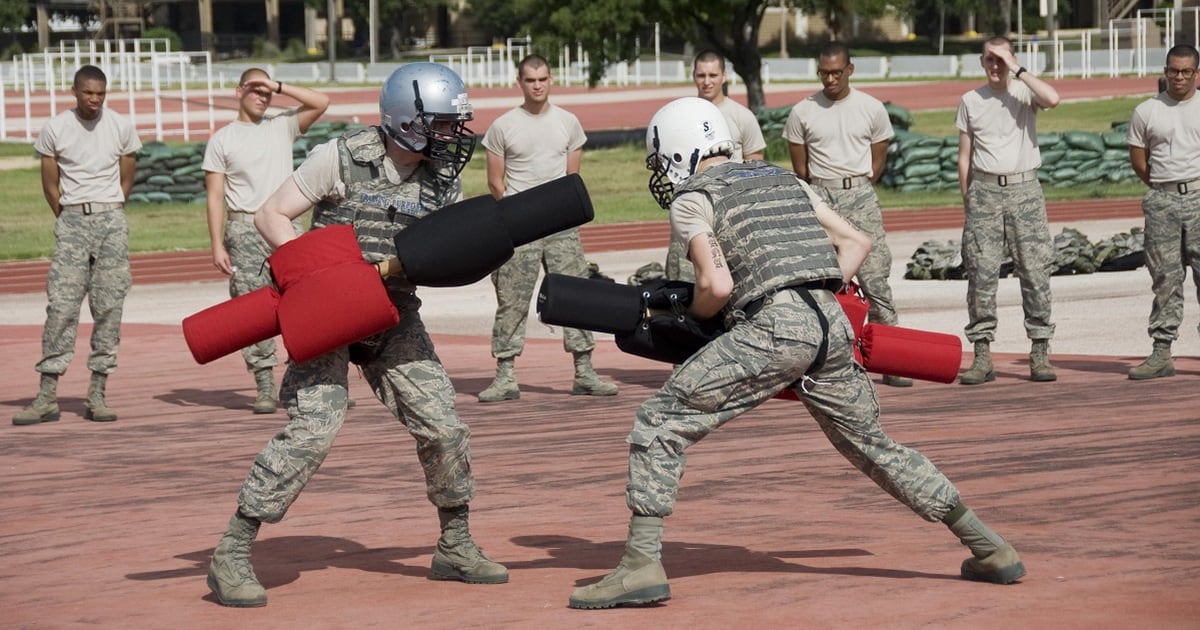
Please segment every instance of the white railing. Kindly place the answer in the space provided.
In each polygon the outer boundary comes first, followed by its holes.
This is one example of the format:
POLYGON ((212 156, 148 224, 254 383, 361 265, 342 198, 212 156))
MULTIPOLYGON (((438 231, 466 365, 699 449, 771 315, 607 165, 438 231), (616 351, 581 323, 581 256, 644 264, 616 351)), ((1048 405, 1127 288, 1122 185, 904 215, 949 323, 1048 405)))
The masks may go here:
POLYGON ((109 89, 108 103, 121 103, 134 125, 144 137, 151 128, 153 137, 160 141, 169 135, 181 135, 184 140, 190 140, 192 134, 190 89, 197 84, 204 86, 208 116, 206 133, 210 135, 215 128, 213 101, 211 56, 208 52, 172 52, 167 39, 140 40, 78 40, 67 42, 45 52, 18 55, 0 71, 0 140, 31 142, 45 121, 74 103, 60 103, 60 94, 70 90, 76 70, 83 65, 95 65, 105 72, 109 89), (179 128, 164 128, 164 101, 178 102, 178 118, 183 122, 179 128), (22 102, 22 116, 8 116, 6 93, 10 90, 20 95, 22 102), (148 90, 153 114, 139 111, 139 99, 146 106, 144 99, 148 90))

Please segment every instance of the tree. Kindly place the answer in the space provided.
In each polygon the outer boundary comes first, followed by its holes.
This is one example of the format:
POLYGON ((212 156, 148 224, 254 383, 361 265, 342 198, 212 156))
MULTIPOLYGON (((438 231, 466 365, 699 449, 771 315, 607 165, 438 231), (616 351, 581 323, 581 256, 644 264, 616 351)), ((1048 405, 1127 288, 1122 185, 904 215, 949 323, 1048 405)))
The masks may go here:
POLYGON ((15 30, 32 22, 31 7, 31 3, 26 0, 0 0, 0 30, 15 30))
POLYGON ((735 70, 747 85, 749 105, 754 111, 764 107, 761 74, 761 57, 758 51, 758 34, 763 14, 770 0, 652 0, 645 2, 634 0, 515 0, 507 4, 519 19, 513 20, 505 14, 503 23, 490 17, 500 0, 470 0, 476 22, 500 26, 524 23, 537 46, 558 51, 562 46, 579 44, 589 51, 589 84, 596 85, 608 64, 633 59, 639 41, 647 42, 655 22, 662 24, 663 32, 683 37, 703 48, 711 48, 731 61, 735 70))
MULTIPOLYGON (((853 20, 855 16, 862 18, 873 18, 881 16, 889 9, 904 10, 906 3, 889 2, 888 0, 794 0, 795 6, 810 14, 823 16, 829 30, 832 40, 844 40, 846 36, 845 29, 853 20)), ((921 0, 911 0, 910 4, 921 0)))

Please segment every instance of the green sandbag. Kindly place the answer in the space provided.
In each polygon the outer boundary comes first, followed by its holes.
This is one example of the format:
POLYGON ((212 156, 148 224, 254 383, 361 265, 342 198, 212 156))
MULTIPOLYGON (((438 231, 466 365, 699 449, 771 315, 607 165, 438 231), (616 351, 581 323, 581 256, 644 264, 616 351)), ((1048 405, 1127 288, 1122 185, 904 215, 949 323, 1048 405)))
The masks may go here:
POLYGON ((182 166, 171 171, 171 175, 177 178, 181 176, 194 176, 203 172, 202 165, 201 163, 189 163, 189 164, 182 166))
POLYGON ((139 204, 150 203, 150 200, 146 193, 140 192, 134 192, 129 195, 128 200, 128 204, 139 204))
POLYGON ((154 175, 147 179, 146 183, 153 186, 166 186, 175 184, 175 181, 173 177, 169 175, 154 175))
POLYGON ((1103 156, 1104 161, 1116 163, 1117 162, 1124 162, 1128 165, 1129 153, 1126 148, 1119 149, 1115 148, 1105 149, 1103 156))
POLYGON ((912 114, 906 109, 897 105, 893 104, 889 101, 884 103, 884 107, 887 112, 893 128, 908 129, 912 126, 913 120, 912 114))
POLYGON ((1104 143, 1099 134, 1093 132, 1077 131, 1071 131, 1063 133, 1063 138, 1070 147, 1077 149, 1091 150, 1097 153, 1102 153, 1105 147, 1104 143))
POLYGON ((167 159, 164 162, 165 167, 172 170, 181 167, 185 166, 190 164, 190 159, 186 156, 175 156, 167 159))
POLYGON ((940 165, 936 163, 914 163, 905 167, 904 172, 905 177, 909 179, 926 177, 932 175, 938 175, 942 170, 940 165))
POLYGON ((941 150, 940 146, 915 146, 904 149, 904 157, 906 161, 910 163, 939 157, 941 150))
POLYGON ((939 154, 942 160, 950 159, 951 160, 957 161, 959 147, 956 145, 952 146, 944 146, 939 154))
POLYGON ((1125 132, 1113 131, 1102 134, 1102 140, 1106 148, 1113 149, 1127 149, 1127 144, 1125 134, 1125 132))
POLYGON ((1061 149, 1055 149, 1047 151, 1042 151, 1041 153, 1043 165, 1055 166, 1059 162, 1061 161, 1066 154, 1066 151, 1061 149))
POLYGON ((169 193, 158 191, 144 193, 148 202, 155 203, 169 203, 171 200, 171 196, 169 193))
POLYGON ((1037 133, 1037 143, 1039 148, 1043 150, 1050 148, 1054 148, 1062 142, 1062 138, 1060 134, 1056 133, 1037 133))
POLYGON ((1051 182, 1073 181, 1078 174, 1078 170, 1072 167, 1058 168, 1048 173, 1051 182))

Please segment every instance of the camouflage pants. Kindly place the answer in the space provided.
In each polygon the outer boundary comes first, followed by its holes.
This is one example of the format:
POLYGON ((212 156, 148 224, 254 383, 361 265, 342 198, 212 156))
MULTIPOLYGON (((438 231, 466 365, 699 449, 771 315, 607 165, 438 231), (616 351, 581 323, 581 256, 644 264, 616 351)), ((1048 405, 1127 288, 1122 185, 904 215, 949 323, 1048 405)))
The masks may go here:
POLYGON ((870 303, 868 316, 869 322, 896 325, 898 321, 889 280, 892 264, 892 256, 886 240, 881 210, 877 196, 872 186, 866 185, 848 189, 837 189, 815 186, 813 190, 841 216, 872 239, 871 250, 857 272, 856 277, 870 303))
MULTIPOLYGON (((587 265, 577 228, 560 232, 517 248, 512 258, 490 276, 495 287, 498 306, 495 317, 491 346, 493 356, 497 358, 511 358, 520 355, 523 350, 529 307, 540 270, 577 277, 587 277, 587 265)), ((588 331, 571 328, 563 328, 564 349, 569 352, 590 352, 595 346, 592 334, 588 331)))
MULTIPOLYGON (((264 265, 266 259, 271 253, 265 241, 253 224, 237 221, 226 221, 224 243, 235 271, 229 281, 229 297, 237 297, 272 284, 272 280, 269 272, 264 265)), ((242 349, 242 355, 248 371, 254 372, 261 369, 270 368, 277 364, 275 339, 271 338, 242 349)), ((296 233, 300 233, 299 225, 295 225, 296 233)))
MULTIPOLYGON (((687 360, 666 382, 662 389, 640 407, 628 440, 630 446, 627 503, 633 513, 648 516, 670 516, 686 463, 685 450, 717 428, 800 381, 817 354, 822 331, 816 313, 793 292, 784 291, 751 319, 740 323, 687 360)), ((929 522, 939 520, 958 503, 958 490, 923 455, 892 440, 881 430, 876 392, 864 370, 853 360, 851 327, 831 292, 812 292, 829 323, 827 359, 804 387, 792 387, 834 447, 852 464, 890 494, 929 522)))
POLYGON ((969 321, 964 333, 970 341, 994 341, 997 324, 996 298, 1000 268, 1006 252, 1011 251, 1020 285, 1026 333, 1030 339, 1051 339, 1056 328, 1051 321, 1051 299, 1050 276, 1055 264, 1055 251, 1047 220, 1044 199, 1040 183, 1035 181, 1003 186, 974 179, 969 185, 962 245, 964 268, 968 279, 967 298, 969 321))
POLYGON ((1198 299, 1200 299, 1200 193, 1194 192, 1184 195, 1175 192, 1152 189, 1143 198, 1143 209, 1145 217, 1145 247, 1147 268, 1151 277, 1154 296, 1149 320, 1148 333, 1153 340, 1171 342, 1178 338, 1178 329, 1183 317, 1183 289, 1187 267, 1191 268, 1193 281, 1197 286, 1198 299))
MULTIPOLYGON (((373 356, 360 367, 376 397, 386 405, 416 440, 417 455, 424 472, 428 499, 437 507, 455 507, 468 503, 474 494, 475 487, 470 465, 469 428, 458 419, 454 404, 454 391, 416 309, 417 299, 406 306, 398 305, 402 319, 396 327, 368 339, 373 356)), ((278 522, 326 457, 342 425, 347 403, 348 348, 344 347, 301 364, 290 363, 281 385, 281 400, 286 406, 290 421, 256 457, 238 498, 241 513, 268 522, 278 522)))
POLYGON ((669 280, 675 280, 695 283, 694 265, 688 260, 686 249, 673 238, 669 242, 664 268, 665 277, 669 280))
POLYGON ((128 226, 124 211, 112 210, 85 215, 75 211, 63 211, 55 223, 56 242, 47 279, 47 316, 42 339, 42 358, 35 367, 38 372, 46 374, 64 374, 73 358, 81 304, 86 294, 94 325, 91 337, 91 352, 86 363, 92 372, 107 374, 115 371, 124 301, 132 283, 129 261, 128 226))

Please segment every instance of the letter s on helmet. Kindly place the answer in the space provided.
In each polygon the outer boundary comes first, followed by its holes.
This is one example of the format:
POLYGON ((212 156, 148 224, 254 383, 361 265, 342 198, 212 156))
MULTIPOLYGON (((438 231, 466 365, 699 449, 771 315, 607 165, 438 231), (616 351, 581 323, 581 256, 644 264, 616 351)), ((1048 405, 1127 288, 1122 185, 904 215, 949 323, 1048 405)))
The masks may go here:
POLYGON ((668 209, 675 195, 674 188, 695 173, 697 166, 703 159, 717 154, 732 155, 733 145, 727 122, 715 105, 708 101, 697 97, 684 97, 671 102, 661 108, 652 118, 647 128, 646 143, 646 166, 652 173, 649 183, 650 193, 663 209, 668 209))
POLYGON ((424 155, 440 167, 448 167, 453 171, 447 174, 443 168, 435 168, 433 172, 452 177, 457 176, 472 156, 477 137, 465 124, 473 119, 473 108, 468 99, 465 85, 457 73, 443 65, 427 62, 417 62, 403 65, 395 70, 384 83, 380 96, 380 117, 382 130, 404 149, 424 155))

